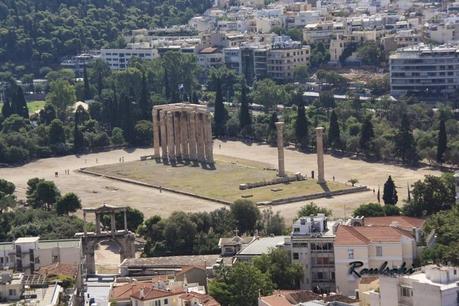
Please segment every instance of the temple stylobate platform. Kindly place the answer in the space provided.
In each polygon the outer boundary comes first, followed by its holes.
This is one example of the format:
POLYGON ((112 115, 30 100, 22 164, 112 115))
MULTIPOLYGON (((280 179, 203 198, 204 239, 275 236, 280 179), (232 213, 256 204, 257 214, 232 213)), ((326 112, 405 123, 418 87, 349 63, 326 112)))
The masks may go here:
POLYGON ((174 163, 178 161, 194 161, 211 164, 214 164, 211 123, 212 117, 206 106, 196 104, 178 103, 170 104, 154 106, 152 111, 154 159, 161 159, 165 162, 174 163))

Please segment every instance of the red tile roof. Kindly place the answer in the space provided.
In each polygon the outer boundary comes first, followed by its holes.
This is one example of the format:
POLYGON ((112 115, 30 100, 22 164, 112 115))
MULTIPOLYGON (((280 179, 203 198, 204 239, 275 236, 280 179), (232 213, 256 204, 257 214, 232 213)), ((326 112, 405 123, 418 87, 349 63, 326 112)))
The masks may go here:
POLYGON ((148 284, 152 282, 148 281, 145 281, 143 282, 135 282, 113 287, 110 293, 109 301, 118 301, 129 300, 133 292, 137 291, 144 287, 148 284))
POLYGON ((278 294, 272 294, 274 295, 262 297, 260 298, 263 303, 270 306, 289 306, 294 305, 290 303, 284 295, 278 294))
POLYGON ((423 219, 405 216, 386 216, 382 217, 365 217, 364 222, 365 226, 377 225, 380 226, 389 226, 392 224, 396 223, 402 228, 410 230, 414 227, 418 228, 422 228, 425 224, 425 220, 423 219))
POLYGON ((204 306, 220 306, 221 304, 217 302, 214 298, 208 295, 194 292, 190 292, 179 296, 179 298, 186 301, 190 301, 194 298, 198 300, 204 306))
POLYGON ((396 242, 400 241, 401 237, 404 236, 414 239, 411 233, 402 229, 389 226, 363 226, 355 227, 344 225, 339 225, 336 234, 335 245, 366 245, 372 242, 396 242))
POLYGON ((150 286, 144 286, 134 291, 131 297, 140 300, 152 300, 160 298, 178 295, 185 293, 185 291, 181 290, 165 290, 154 288, 150 286))
POLYGON ((47 266, 40 267, 40 268, 37 272, 38 274, 43 275, 47 277, 61 275, 69 276, 75 279, 78 273, 78 269, 77 265, 59 263, 55 263, 47 266))

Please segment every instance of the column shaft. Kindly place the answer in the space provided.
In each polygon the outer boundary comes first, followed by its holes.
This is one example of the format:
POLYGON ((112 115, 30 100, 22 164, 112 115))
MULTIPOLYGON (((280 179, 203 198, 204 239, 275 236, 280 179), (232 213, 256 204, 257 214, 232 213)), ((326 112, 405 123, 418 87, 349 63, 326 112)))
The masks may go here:
POLYGON ((204 137, 203 127, 204 125, 204 114, 200 113, 197 114, 196 126, 197 152, 197 160, 201 162, 205 162, 205 153, 204 148, 205 150, 204 137))
POLYGON ((196 134, 196 123, 197 125, 196 119, 197 115, 194 111, 189 114, 189 152, 190 160, 197 160, 197 153, 196 134))
POLYGON ((100 234, 101 233, 100 222, 100 215, 97 213, 95 214, 96 220, 95 219, 96 225, 96 234, 100 234))
POLYGON ((159 112, 155 109, 153 107, 152 114, 152 121, 153 137, 154 157, 156 159, 160 157, 160 129, 159 125, 160 123, 158 119, 159 112))
POLYGON ((125 208, 124 211, 124 229, 127 233, 128 230, 127 221, 127 212, 125 208))
POLYGON ((182 111, 181 114, 180 126, 181 136, 182 154, 182 158, 186 160, 189 160, 189 136, 188 121, 189 113, 185 111, 182 111))
POLYGON ((116 232, 116 228, 115 213, 113 213, 109 216, 111 216, 111 232, 113 236, 114 236, 116 232))
POLYGON ((284 156, 283 132, 284 123, 285 122, 276 122, 275 125, 276 125, 277 133, 277 137, 278 157, 278 176, 282 177, 286 175, 285 171, 284 156))
POLYGON ((323 138, 323 134, 324 128, 322 127, 317 127, 316 130, 316 145, 317 153, 318 173, 318 183, 325 183, 324 172, 324 157, 323 138))
POLYGON ((160 138, 161 144, 162 156, 163 160, 167 160, 168 158, 168 153, 167 134, 167 127, 166 129, 167 123, 166 112, 164 111, 160 111, 160 128, 161 140, 160 138))
POLYGON ((213 142, 212 138, 211 119, 211 114, 209 113, 204 116, 204 129, 205 133, 204 140, 205 144, 206 160, 208 163, 213 164, 214 163, 213 152, 213 142))
POLYGON ((173 112, 174 128, 175 149, 176 158, 179 159, 183 158, 182 157, 181 138, 180 125, 180 112, 173 112))
POLYGON ((167 113, 167 137, 168 151, 168 155, 169 161, 175 161, 176 158, 175 153, 175 147, 174 132, 173 117, 173 113, 169 111, 167 113))

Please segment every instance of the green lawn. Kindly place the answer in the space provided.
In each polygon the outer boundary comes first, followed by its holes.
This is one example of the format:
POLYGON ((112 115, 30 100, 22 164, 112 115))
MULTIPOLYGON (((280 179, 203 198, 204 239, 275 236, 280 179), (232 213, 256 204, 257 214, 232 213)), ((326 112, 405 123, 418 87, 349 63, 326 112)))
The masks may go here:
MULTIPOLYGON (((246 190, 239 190, 239 184, 273 179, 277 172, 267 169, 273 166, 263 163, 233 158, 219 155, 215 157, 216 161, 216 170, 207 170, 197 167, 182 165, 175 167, 159 164, 152 160, 141 161, 92 167, 87 169, 100 174, 132 179, 177 190, 189 192, 200 195, 231 202, 241 198, 246 197, 256 202, 267 201, 322 192, 323 188, 314 180, 310 179, 303 181, 286 184, 279 184, 246 190)), ((351 188, 343 184, 335 182, 328 182, 327 186, 331 191, 351 188)))
POLYGON ((27 104, 29 111, 30 114, 34 113, 38 111, 39 111, 44 108, 46 102, 44 101, 30 101, 32 102, 28 102, 27 104))

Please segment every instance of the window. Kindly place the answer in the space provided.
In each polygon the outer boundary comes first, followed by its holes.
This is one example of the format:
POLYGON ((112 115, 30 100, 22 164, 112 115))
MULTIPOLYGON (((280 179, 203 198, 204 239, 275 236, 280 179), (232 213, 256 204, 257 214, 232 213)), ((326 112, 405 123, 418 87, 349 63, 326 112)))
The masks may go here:
POLYGON ((168 299, 164 299, 164 305, 167 305, 168 303, 168 299))
POLYGON ((14 289, 9 289, 9 296, 16 296, 16 290, 14 289))
POLYGON ((293 253, 293 258, 294 260, 298 260, 299 258, 299 253, 295 253, 297 252, 293 253))
POLYGON ((402 285, 401 290, 401 296, 404 297, 411 297, 413 295, 412 292, 412 288, 407 287, 403 287, 402 285))
POLYGON ((382 246, 376 246, 376 256, 380 257, 383 256, 382 253, 382 246))
POLYGON ((350 259, 354 259, 354 250, 352 249, 348 249, 348 258, 350 259))

